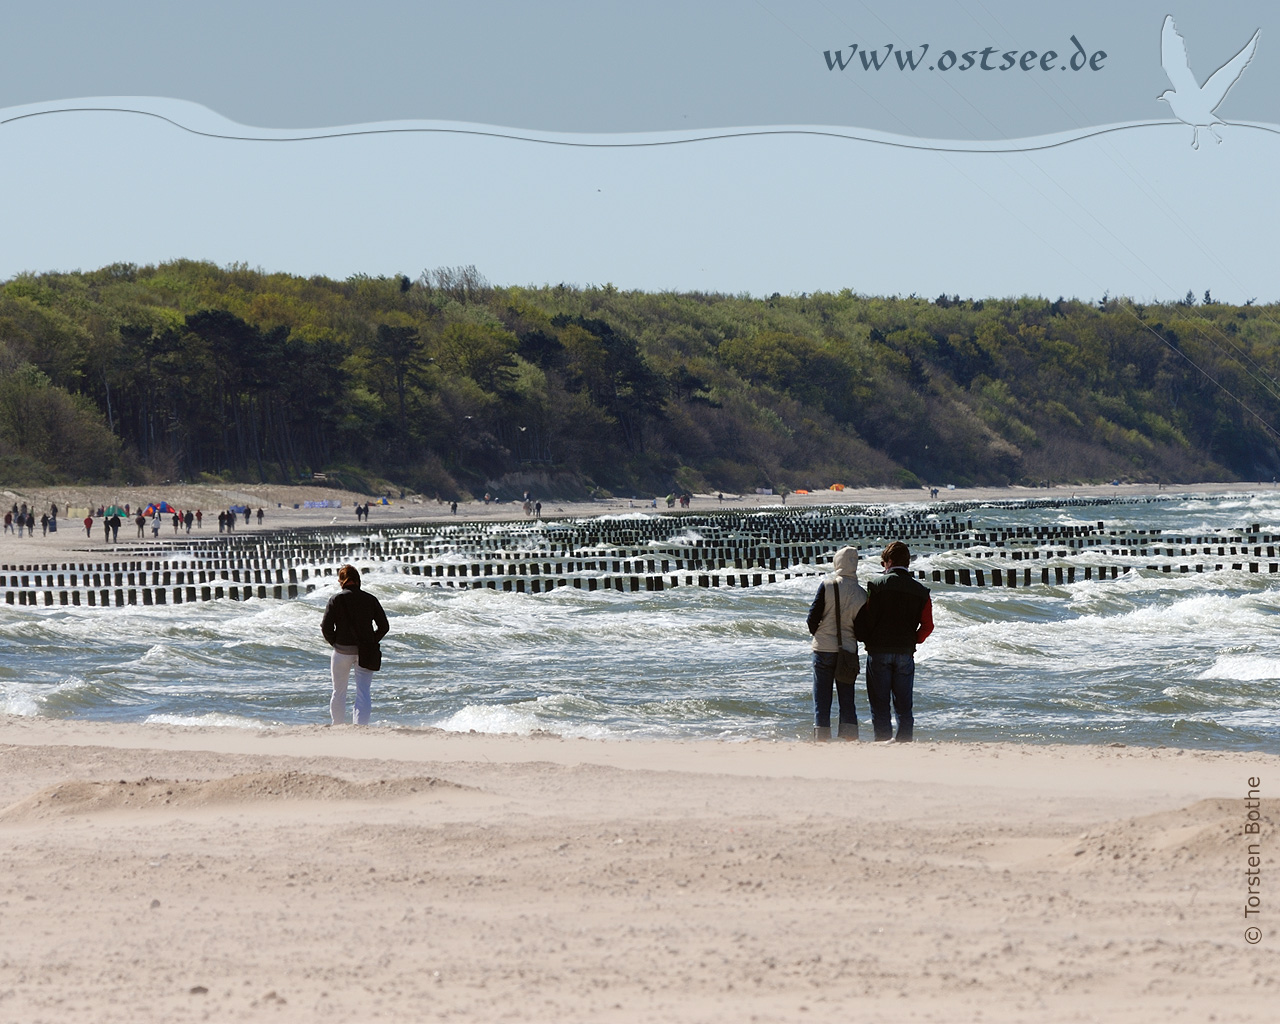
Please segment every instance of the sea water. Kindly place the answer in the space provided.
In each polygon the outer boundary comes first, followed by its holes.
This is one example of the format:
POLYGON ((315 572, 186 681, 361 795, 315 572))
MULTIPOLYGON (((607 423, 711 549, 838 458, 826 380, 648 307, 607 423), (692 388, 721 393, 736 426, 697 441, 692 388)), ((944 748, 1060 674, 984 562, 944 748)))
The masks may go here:
MULTIPOLYGON (((812 577, 745 589, 683 587, 657 592, 559 590, 540 595, 423 586, 419 577, 373 571, 363 582, 382 602, 392 626, 374 685, 374 724, 605 738, 792 739, 809 735, 812 710, 810 648, 804 618, 819 583, 812 577)), ((916 736, 918 740, 1116 743, 1280 751, 1280 577, 1236 571, 1178 574, 1136 570, 1117 579, 1003 589, 932 585, 936 631, 916 652, 916 736)), ((328 652, 318 625, 334 583, 323 578, 319 590, 295 601, 228 601, 120 609, 0 606, 0 712, 19 715, 258 729, 328 721, 328 652)), ((1260 524, 1262 532, 1280 532, 1280 496, 1270 490, 1256 495, 1067 508, 966 508, 958 513, 977 529, 1098 522, 1192 533, 1260 524)), ((912 569, 973 565, 955 552, 920 557, 912 569)), ((1072 552, 1071 565, 1118 563, 1096 552, 1072 552)), ((865 580, 876 567, 875 552, 865 551, 859 575, 865 580)), ((862 679, 858 682, 858 713, 868 716, 862 679)), ((1195 556, 1163 562, 1225 561, 1195 556)))

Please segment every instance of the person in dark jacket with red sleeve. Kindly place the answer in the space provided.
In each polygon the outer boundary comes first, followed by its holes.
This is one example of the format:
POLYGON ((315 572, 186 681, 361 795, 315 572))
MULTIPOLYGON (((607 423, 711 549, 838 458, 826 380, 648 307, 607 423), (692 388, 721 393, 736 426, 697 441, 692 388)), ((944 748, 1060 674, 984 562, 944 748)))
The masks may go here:
POLYGON ((339 567, 337 577, 341 590, 329 600, 321 624, 322 635, 332 648, 331 669, 333 688, 330 707, 332 725, 344 723, 348 680, 354 669, 356 691, 353 702, 353 724, 368 725, 371 712, 371 686, 373 670, 362 665, 361 647, 376 646, 389 631, 389 625, 383 609, 376 598, 360 589, 360 575, 355 567, 349 564, 339 567))
POLYGON ((867 581, 868 600, 856 620, 857 635, 867 649, 866 678, 875 741, 893 740, 891 709, 898 719, 897 742, 911 742, 913 733, 914 650, 934 631, 929 590, 911 577, 908 568, 910 553, 906 543, 895 541, 886 546, 881 557, 883 575, 867 581))

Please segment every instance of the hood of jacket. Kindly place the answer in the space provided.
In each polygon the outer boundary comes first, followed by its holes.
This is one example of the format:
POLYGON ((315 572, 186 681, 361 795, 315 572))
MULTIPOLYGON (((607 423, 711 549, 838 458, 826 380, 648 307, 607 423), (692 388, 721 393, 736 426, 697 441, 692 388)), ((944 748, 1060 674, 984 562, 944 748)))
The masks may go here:
POLYGON ((841 548, 835 553, 833 561, 834 565, 833 572, 835 576, 856 576, 857 567, 859 559, 858 550, 850 545, 841 548))

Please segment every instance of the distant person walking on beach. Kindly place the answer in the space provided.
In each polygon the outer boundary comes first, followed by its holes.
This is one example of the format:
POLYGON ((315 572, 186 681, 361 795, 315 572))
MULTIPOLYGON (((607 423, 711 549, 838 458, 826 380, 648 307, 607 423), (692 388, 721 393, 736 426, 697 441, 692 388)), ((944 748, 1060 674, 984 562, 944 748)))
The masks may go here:
POLYGON ((910 553, 906 543, 895 541, 886 546, 881 555, 883 575, 867 582, 868 600, 856 623, 857 633, 867 649, 866 669, 868 698, 871 708, 875 741, 886 741, 894 739, 890 707, 898 720, 897 742, 911 742, 913 735, 914 650, 934 631, 929 590, 911 577, 908 568, 910 553))
POLYGON ((93 523, 93 519, 91 515, 87 515, 83 521, 83 524, 86 530, 86 536, 91 539, 91 535, 93 523))
POLYGON ((330 710, 332 725, 342 724, 345 719, 345 704, 349 678, 354 670, 356 692, 353 701, 353 724, 367 725, 370 719, 372 674, 380 668, 381 659, 379 643, 389 631, 389 624, 380 603, 374 596, 361 590, 358 570, 348 563, 339 568, 337 577, 341 590, 329 600, 321 624, 322 635, 333 649, 331 660, 332 692, 330 710))
POLYGON ((845 546, 835 553, 832 575, 823 580, 808 612, 807 625, 812 636, 813 666, 814 740, 831 740, 831 709, 834 685, 839 704, 839 739, 852 741, 858 738, 858 725, 855 702, 858 653, 854 622, 869 597, 858 581, 856 574, 859 556, 856 548, 845 546), (837 676, 838 655, 841 650, 848 653, 852 678, 842 679, 837 676))

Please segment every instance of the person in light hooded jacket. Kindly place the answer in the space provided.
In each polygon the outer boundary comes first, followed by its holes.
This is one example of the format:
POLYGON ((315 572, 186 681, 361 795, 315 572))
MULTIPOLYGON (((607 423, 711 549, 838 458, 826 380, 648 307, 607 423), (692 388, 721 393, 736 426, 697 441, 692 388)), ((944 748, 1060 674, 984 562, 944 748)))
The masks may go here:
POLYGON ((813 652, 814 740, 825 741, 831 739, 831 710, 834 686, 839 708, 839 739, 851 741, 858 738, 858 724, 855 703, 855 684, 835 682, 837 652, 841 646, 837 639, 835 588, 839 592, 840 636, 845 650, 857 658, 857 642, 854 630, 854 620, 867 601, 867 594, 857 580, 858 550, 847 545, 836 552, 833 561, 833 573, 823 580, 808 612, 807 625, 812 637, 811 647, 813 652))

